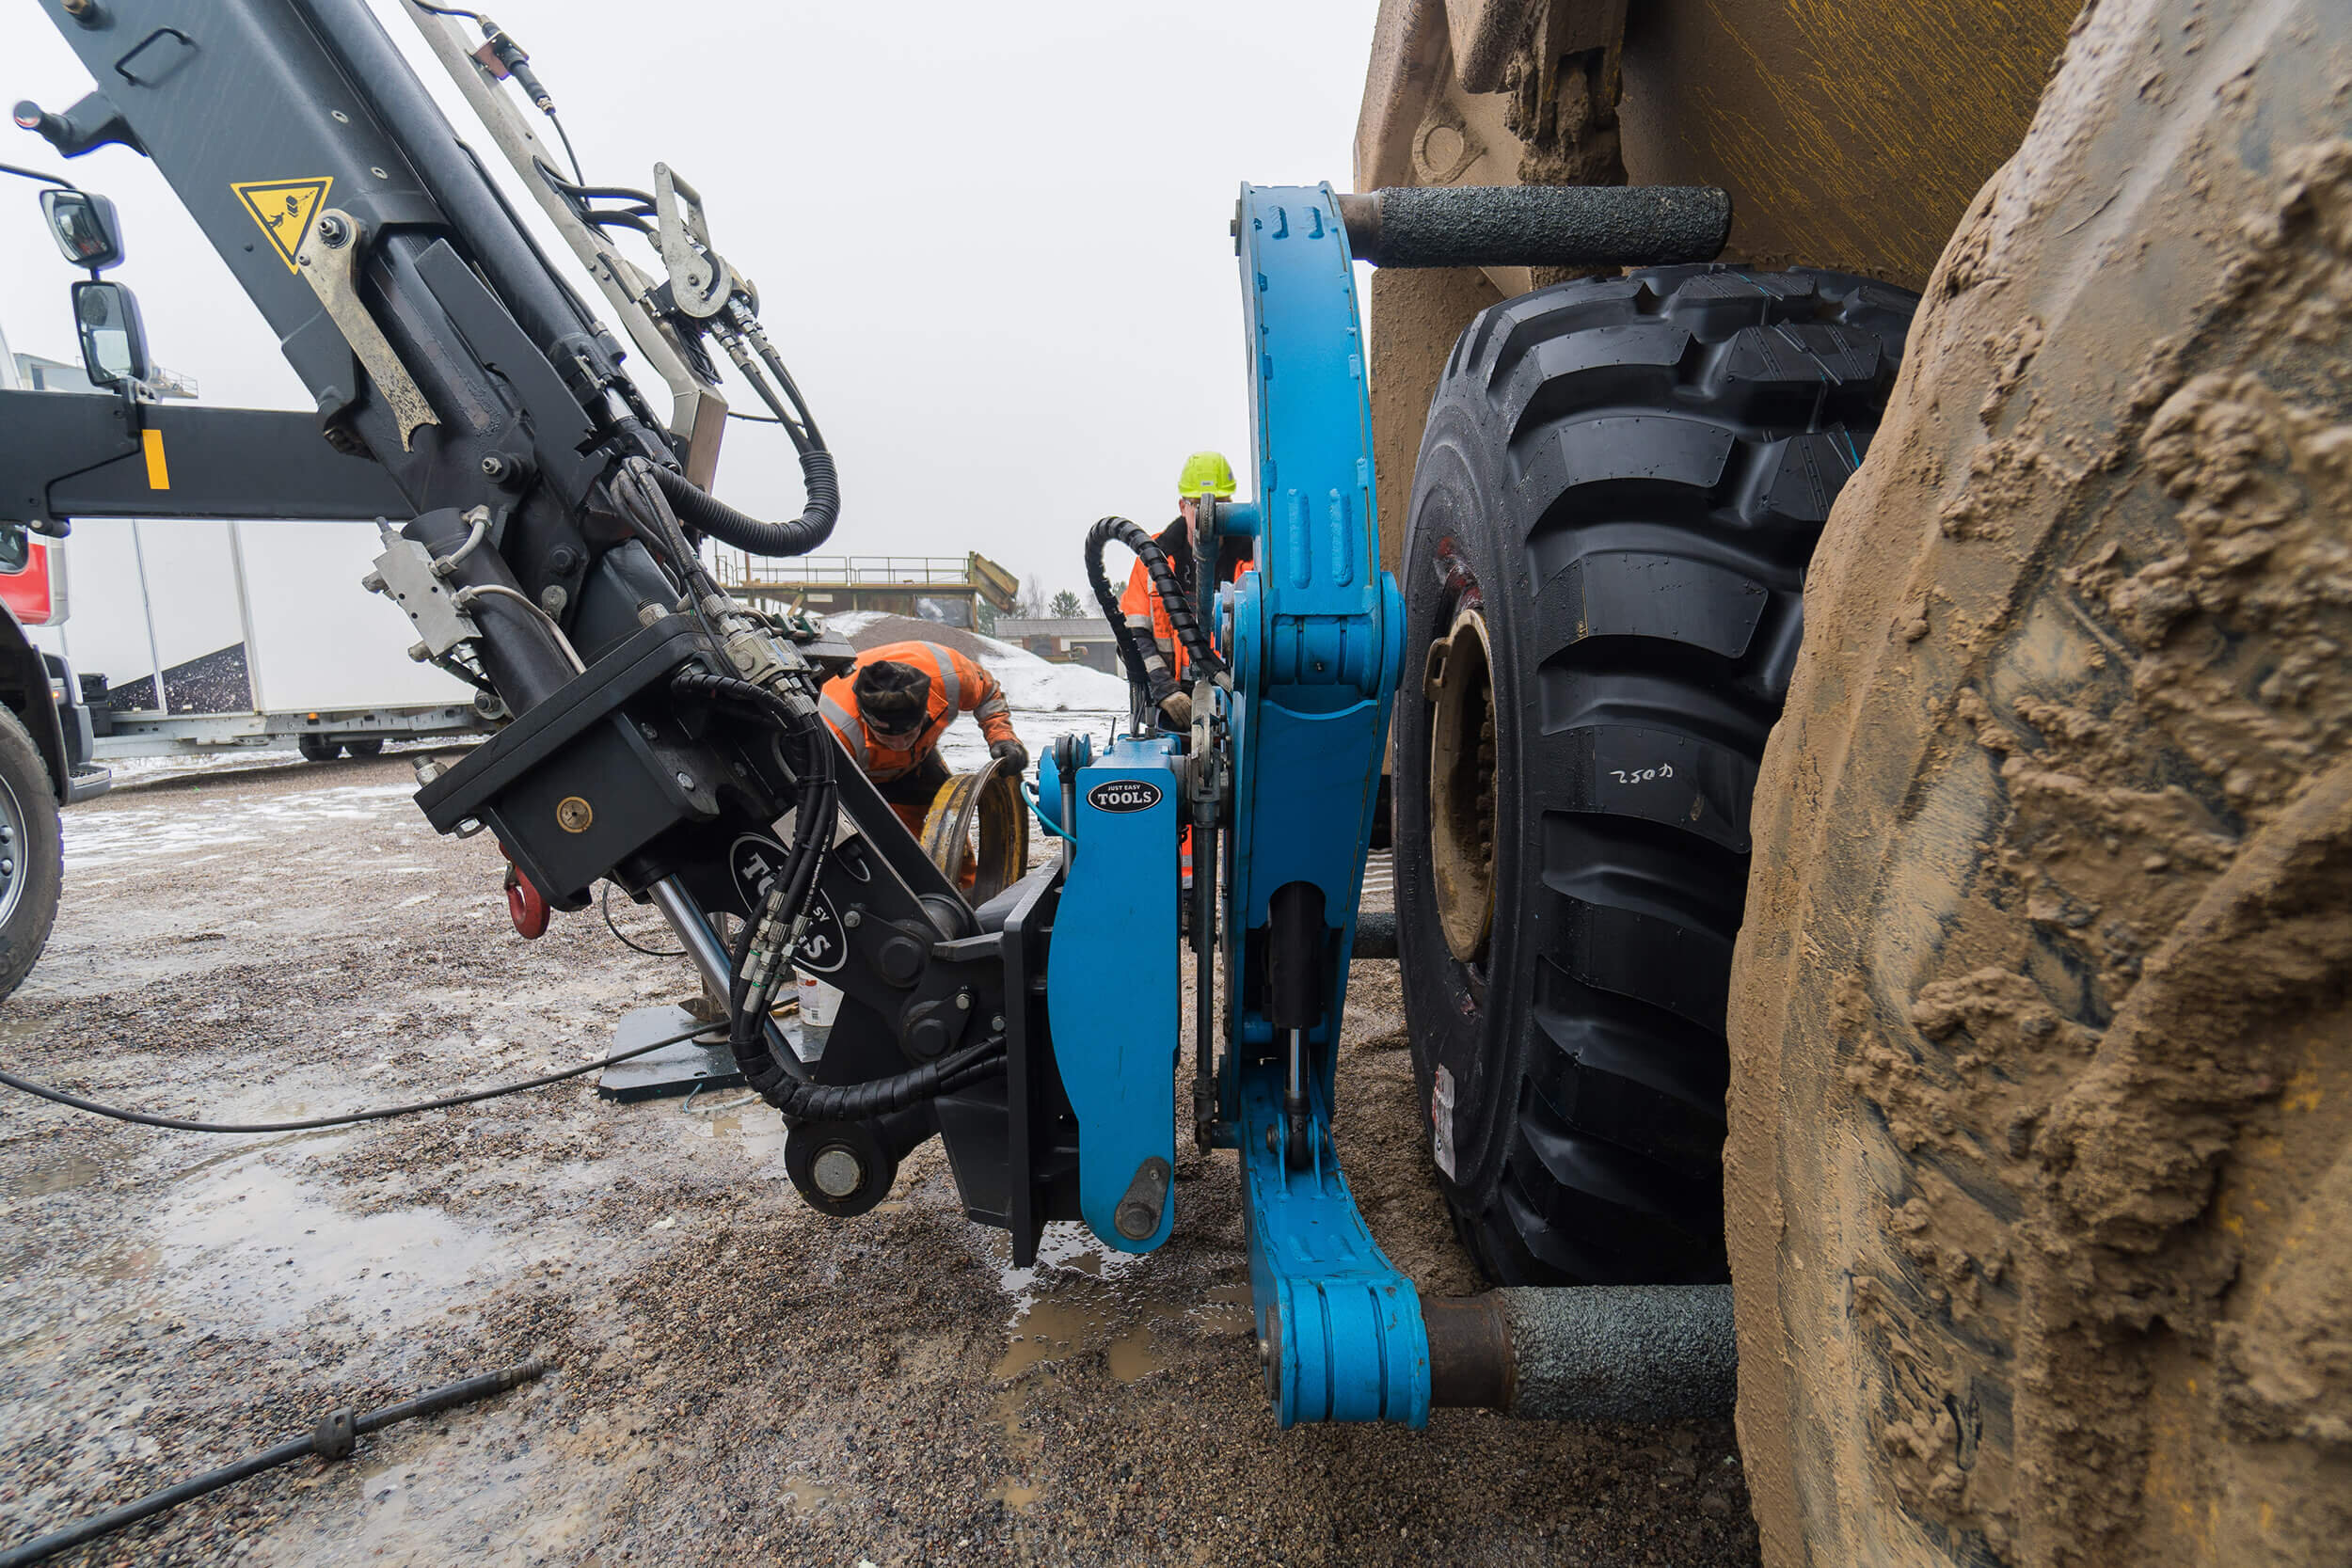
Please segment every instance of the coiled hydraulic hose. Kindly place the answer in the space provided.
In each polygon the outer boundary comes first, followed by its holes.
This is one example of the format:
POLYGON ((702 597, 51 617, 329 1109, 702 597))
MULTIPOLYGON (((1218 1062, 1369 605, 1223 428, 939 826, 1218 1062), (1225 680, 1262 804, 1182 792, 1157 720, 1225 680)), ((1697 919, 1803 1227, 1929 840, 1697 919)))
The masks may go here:
POLYGON ((777 1101, 785 1117, 798 1121, 866 1121, 960 1089, 1002 1069, 1008 1047, 1003 1037, 991 1037, 961 1051, 891 1077, 854 1085, 825 1085, 791 1081, 782 1085, 777 1101))
POLYGON ((682 475, 662 467, 651 470, 663 494, 684 523, 755 556, 787 557, 808 554, 820 547, 830 538, 837 519, 840 502, 837 474, 832 454, 819 447, 799 453, 808 500, 801 516, 788 523, 771 523, 753 517, 715 499, 682 475))
POLYGON ((1154 707, 1178 689, 1175 677, 1154 643, 1139 641, 1125 619, 1104 565, 1104 546, 1114 538, 1141 559, 1176 635, 1196 671, 1212 676, 1224 673, 1226 666, 1212 648, 1194 613, 1189 591, 1177 583, 1172 566, 1152 535, 1131 520, 1114 515, 1101 518, 1086 535, 1085 556, 1089 583, 1111 626, 1131 677, 1145 688, 1154 707))

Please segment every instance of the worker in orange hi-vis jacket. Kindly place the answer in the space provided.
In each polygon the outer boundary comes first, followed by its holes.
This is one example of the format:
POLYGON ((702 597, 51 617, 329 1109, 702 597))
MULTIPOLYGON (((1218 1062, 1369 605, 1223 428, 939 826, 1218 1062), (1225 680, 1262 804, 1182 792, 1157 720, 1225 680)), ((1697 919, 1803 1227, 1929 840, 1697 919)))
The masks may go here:
MULTIPOLYGON (((1167 668, 1177 689, 1159 704, 1164 721, 1179 729, 1190 726, 1192 702, 1187 677, 1188 657, 1141 561, 1135 562, 1120 600, 1120 611, 1143 649, 1147 667, 1155 660, 1167 668)), ((1235 492, 1235 480, 1229 462, 1220 452, 1207 451, 1191 453, 1179 473, 1179 517, 1154 537, 1180 584, 1189 590, 1194 583, 1194 562, 1198 544, 1200 498, 1206 495, 1229 499, 1235 492)), ((1220 581, 1233 581, 1251 562, 1249 539, 1219 540, 1218 564, 1220 581)))
POLYGON ((1029 755, 1009 723, 1009 705, 995 679, 977 662, 948 647, 927 641, 910 641, 882 645, 863 653, 848 672, 827 682, 820 694, 819 710, 844 748, 904 823, 919 837, 927 809, 951 774, 937 751, 939 739, 959 712, 970 712, 990 742, 992 756, 1009 759, 1015 773, 1026 770, 1029 755))

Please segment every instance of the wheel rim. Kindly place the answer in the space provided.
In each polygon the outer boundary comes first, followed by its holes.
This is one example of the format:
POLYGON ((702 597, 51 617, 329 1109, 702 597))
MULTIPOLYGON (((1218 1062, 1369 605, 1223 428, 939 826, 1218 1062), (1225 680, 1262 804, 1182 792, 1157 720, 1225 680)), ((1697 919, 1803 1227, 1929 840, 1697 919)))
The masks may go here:
POLYGON ((5 927, 17 911, 29 877, 29 868, 25 863, 26 835, 24 812, 12 788, 0 777, 0 927, 5 927))
POLYGON ((1489 641, 1483 615, 1473 607, 1459 610, 1442 648, 1444 656, 1432 674, 1428 820, 1431 832, 1431 862, 1439 927, 1451 952, 1462 963, 1476 962, 1486 951, 1493 922, 1496 725, 1489 641))

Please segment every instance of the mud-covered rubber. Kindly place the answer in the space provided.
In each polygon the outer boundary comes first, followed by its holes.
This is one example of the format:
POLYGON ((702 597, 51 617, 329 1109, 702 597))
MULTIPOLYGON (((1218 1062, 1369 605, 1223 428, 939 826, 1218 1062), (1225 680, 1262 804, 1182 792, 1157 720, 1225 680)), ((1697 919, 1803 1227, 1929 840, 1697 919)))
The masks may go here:
POLYGON ((342 744, 327 736, 310 734, 297 735, 297 751, 304 760, 314 763, 335 761, 343 752, 342 744))
POLYGON ((0 843, 0 860, 10 863, 5 879, 22 883, 0 924, 0 999, 11 994, 35 966, 54 927, 62 884, 62 847, 60 813, 50 774, 30 735, 13 713, 0 708, 0 787, 6 790, 10 842, 0 843))
POLYGON ((1726 1069, 1724 991, 1743 898, 1752 782, 1799 645, 1806 563, 1833 500, 1866 451, 1899 364, 1914 295, 1844 275, 1690 266, 1562 284, 1489 308, 1464 331, 1437 392, 1418 461, 1403 572, 1409 664, 1396 716, 1396 887, 1401 972, 1420 1090, 1449 1206, 1483 1269, 1502 1284, 1704 1282, 1724 1278, 1720 1164, 1726 1069), (1484 615, 1491 649, 1493 917, 1483 952, 1458 958, 1440 927, 1431 843, 1432 701, 1414 687, 1421 656, 1468 605, 1484 615))
POLYGON ((1727 1189, 1740 1345, 1740 1440, 1766 1563, 2039 1567, 2341 1564, 2352 1550, 2352 144, 2343 139, 2352 11, 2336 0, 2133 0, 2087 11, 2023 147, 1977 200, 1932 279, 1876 454, 1836 508, 1808 587, 1808 640, 1757 785, 1752 892, 1735 962, 1727 1189))

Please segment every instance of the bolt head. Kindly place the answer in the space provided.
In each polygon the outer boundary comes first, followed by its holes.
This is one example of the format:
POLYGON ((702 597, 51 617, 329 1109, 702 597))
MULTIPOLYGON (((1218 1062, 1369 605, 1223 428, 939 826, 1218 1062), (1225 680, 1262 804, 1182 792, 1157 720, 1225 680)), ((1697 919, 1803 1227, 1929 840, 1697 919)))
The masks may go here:
POLYGON ((851 928, 856 928, 862 926, 863 918, 862 911, 852 908, 842 915, 842 922, 845 927, 851 928))
POLYGON ((811 1180, 820 1192, 834 1199, 846 1199, 858 1192, 865 1180, 865 1168, 855 1152, 842 1145, 831 1145, 820 1150, 811 1163, 811 1180))
POLYGON ((696 782, 692 774, 684 770, 680 770, 675 775, 681 788, 691 791, 696 787, 696 782))
POLYGON ((480 461, 480 469, 485 476, 494 480, 502 476, 506 470, 506 464, 501 456, 494 453, 484 456, 480 461))
POLYGON ((992 1017, 990 1023, 991 1031, 1001 1032, 1006 1028, 1007 1021, 1003 1015, 999 1014, 992 1017))
POLYGON ((383 592, 387 582, 380 573, 372 571, 361 578, 361 585, 366 592, 375 594, 383 592))
POLYGON ((959 992, 955 1000, 955 1005, 959 1010, 969 1010, 972 1006, 972 997, 967 993, 959 992))
POLYGON ((427 661, 431 657, 431 649, 425 641, 421 641, 411 646, 407 656, 414 661, 421 663, 427 661))

